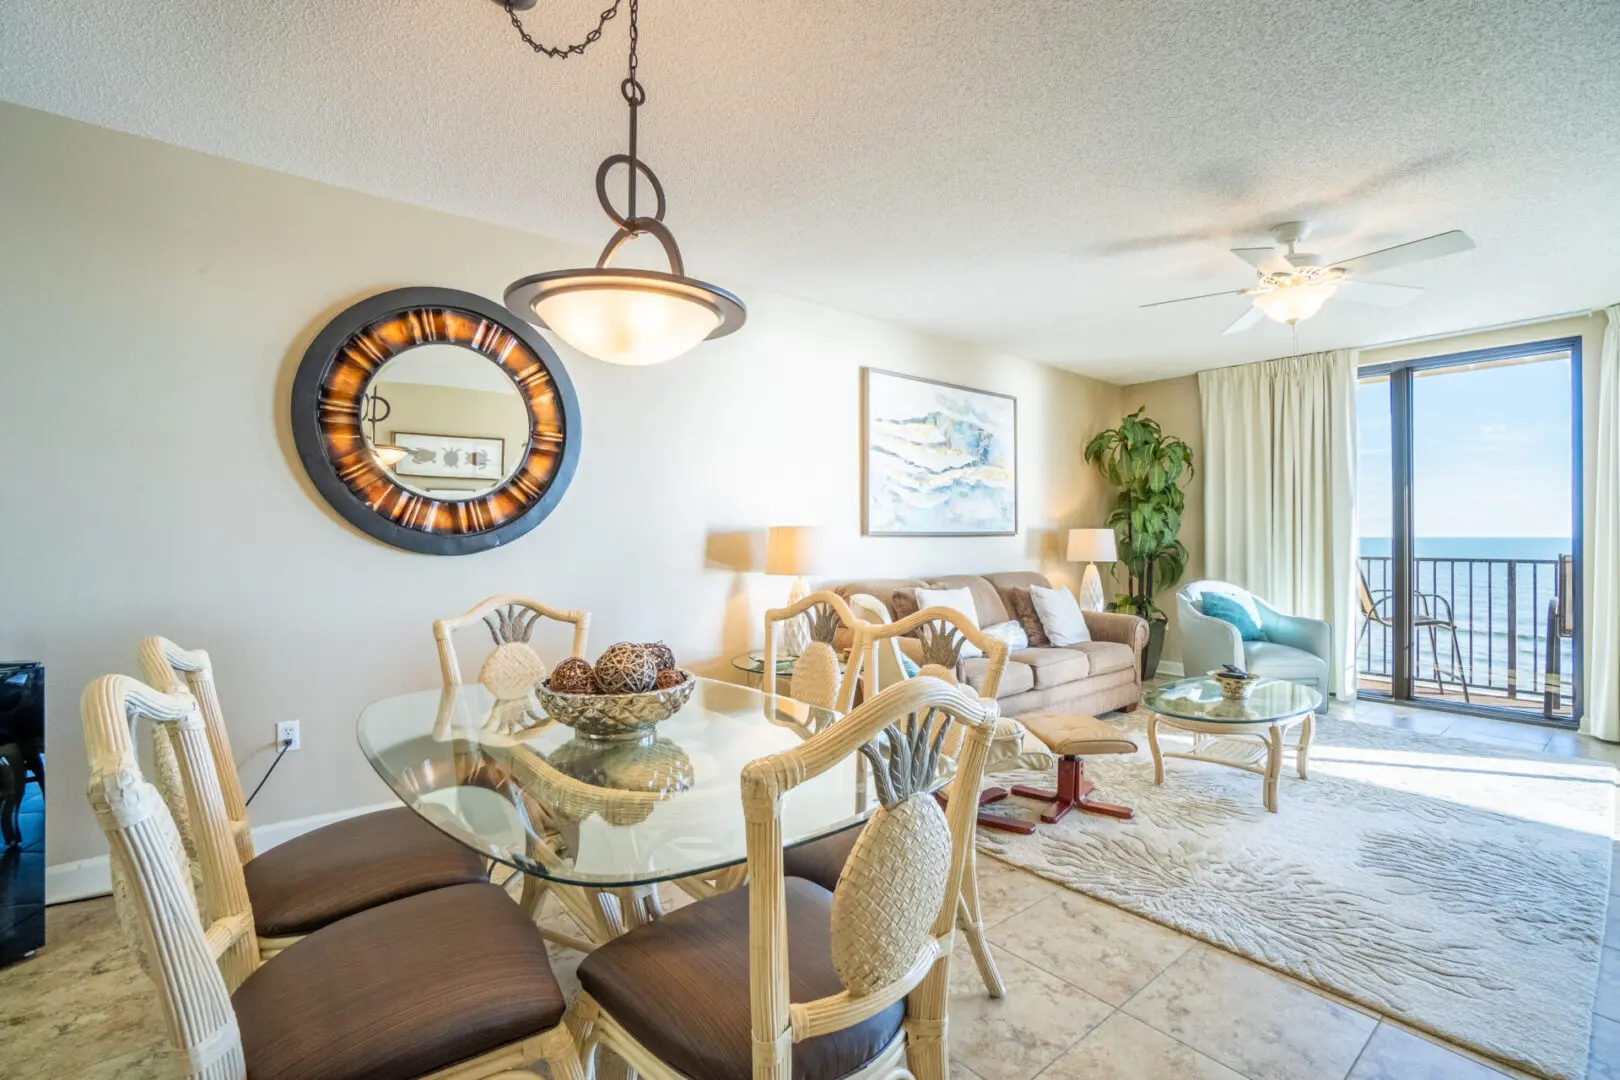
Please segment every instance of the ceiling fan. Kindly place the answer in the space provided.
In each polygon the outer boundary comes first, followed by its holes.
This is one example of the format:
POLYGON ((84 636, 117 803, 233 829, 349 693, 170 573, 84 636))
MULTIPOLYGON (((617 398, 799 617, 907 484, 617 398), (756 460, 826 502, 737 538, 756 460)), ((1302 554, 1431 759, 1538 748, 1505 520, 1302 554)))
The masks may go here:
POLYGON ((1246 289, 1220 292, 1141 305, 1145 308, 1215 297, 1241 295, 1251 297, 1253 306, 1223 332, 1228 335, 1248 330, 1264 316, 1291 325, 1315 315, 1330 297, 1392 308, 1407 303, 1423 291, 1419 288, 1362 280, 1367 275, 1470 250, 1476 245, 1464 232, 1454 230, 1329 264, 1316 255, 1296 251, 1296 246, 1312 232, 1312 223, 1294 220, 1270 228, 1275 247, 1232 249, 1232 253, 1251 265, 1260 275, 1256 285, 1246 289))

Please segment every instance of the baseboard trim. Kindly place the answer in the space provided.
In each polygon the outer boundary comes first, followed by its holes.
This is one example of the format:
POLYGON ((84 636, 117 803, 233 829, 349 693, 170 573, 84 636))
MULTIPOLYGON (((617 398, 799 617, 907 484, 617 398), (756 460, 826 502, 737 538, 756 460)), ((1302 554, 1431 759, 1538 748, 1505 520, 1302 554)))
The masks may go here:
POLYGON ((1156 671, 1158 675, 1167 675, 1180 678, 1185 675, 1183 664, 1177 661, 1173 661, 1161 660, 1157 667, 1156 671))
MULTIPOLYGON (((59 904, 109 894, 111 890, 109 856, 104 855, 93 858, 46 866, 46 905, 59 904)), ((336 811, 257 826, 252 831, 255 850, 261 852, 318 828, 365 813, 395 808, 402 805, 396 801, 336 811)))

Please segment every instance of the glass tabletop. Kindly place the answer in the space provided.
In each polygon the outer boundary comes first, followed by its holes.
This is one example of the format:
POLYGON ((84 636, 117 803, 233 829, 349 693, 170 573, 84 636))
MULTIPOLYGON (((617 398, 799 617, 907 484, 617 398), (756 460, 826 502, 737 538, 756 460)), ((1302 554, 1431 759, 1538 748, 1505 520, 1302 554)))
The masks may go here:
MULTIPOLYGON (((646 884, 722 869, 747 858, 739 775, 749 761, 796 746, 837 716, 799 701, 719 681, 701 679, 682 710, 656 726, 652 738, 634 743, 605 743, 578 737, 572 729, 548 719, 536 699, 499 704, 481 684, 383 698, 366 707, 358 721, 358 742, 379 775, 406 804, 435 826, 478 852, 523 871, 571 884, 601 888, 646 884)), ((787 847, 817 838, 857 823, 878 806, 857 754, 783 797, 783 835, 787 847)))
POLYGON ((1288 681, 1262 678, 1256 684, 1247 699, 1240 701, 1223 698, 1220 684, 1208 676, 1182 679, 1147 691, 1143 696, 1144 706, 1161 716, 1213 723, 1260 723, 1300 716, 1313 711, 1321 704, 1321 696, 1314 688, 1288 681))

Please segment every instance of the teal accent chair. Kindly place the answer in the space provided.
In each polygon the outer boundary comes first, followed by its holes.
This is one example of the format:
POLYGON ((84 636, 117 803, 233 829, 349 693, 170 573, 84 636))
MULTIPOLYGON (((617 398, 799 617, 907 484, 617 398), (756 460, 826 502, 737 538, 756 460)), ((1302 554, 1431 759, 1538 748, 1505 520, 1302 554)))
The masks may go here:
POLYGON ((1318 713, 1325 713, 1328 707, 1333 633, 1327 621, 1284 614, 1237 585, 1205 579, 1181 586, 1176 596, 1185 675, 1199 676, 1230 663, 1259 675, 1313 686, 1323 697, 1318 713), (1201 604, 1204 593, 1221 593, 1238 601, 1256 615, 1267 641, 1243 641, 1236 625, 1203 614, 1201 604))

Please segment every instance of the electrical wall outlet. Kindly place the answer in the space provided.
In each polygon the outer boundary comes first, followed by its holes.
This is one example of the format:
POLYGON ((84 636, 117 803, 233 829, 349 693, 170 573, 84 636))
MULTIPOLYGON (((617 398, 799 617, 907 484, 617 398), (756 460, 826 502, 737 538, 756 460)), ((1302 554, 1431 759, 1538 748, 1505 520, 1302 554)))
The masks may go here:
POLYGON ((284 746, 289 750, 295 751, 301 749, 300 720, 290 720, 276 723, 276 747, 279 749, 284 746))

